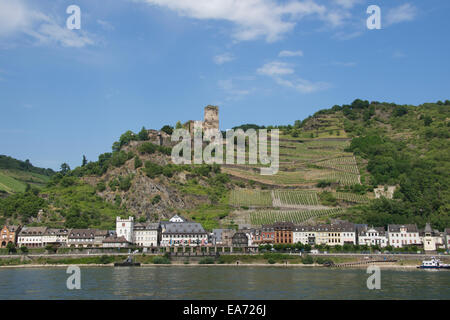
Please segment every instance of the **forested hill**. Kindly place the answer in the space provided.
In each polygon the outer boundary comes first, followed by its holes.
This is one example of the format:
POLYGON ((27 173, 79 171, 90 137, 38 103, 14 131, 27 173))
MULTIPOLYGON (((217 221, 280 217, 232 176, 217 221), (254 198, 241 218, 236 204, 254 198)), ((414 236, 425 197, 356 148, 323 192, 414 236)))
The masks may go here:
POLYGON ((45 185, 50 178, 50 177, 56 173, 51 169, 46 169, 33 166, 29 160, 23 161, 4 155, 0 155, 0 193, 5 194, 10 194, 25 191, 28 185, 30 186, 41 187, 45 185))
POLYGON ((353 138, 348 150, 368 161, 366 168, 368 175, 362 177, 361 183, 372 187, 392 185, 397 187, 393 200, 384 199, 372 201, 369 205, 355 208, 348 211, 348 217, 357 222, 368 222, 375 225, 385 225, 389 223, 417 222, 422 227, 427 220, 440 229, 450 226, 450 101, 423 104, 418 106, 403 105, 355 100, 351 105, 335 106, 330 109, 319 111, 312 117, 302 122, 300 127, 312 126, 321 118, 331 114, 337 115, 343 119, 344 129, 348 136, 353 138))

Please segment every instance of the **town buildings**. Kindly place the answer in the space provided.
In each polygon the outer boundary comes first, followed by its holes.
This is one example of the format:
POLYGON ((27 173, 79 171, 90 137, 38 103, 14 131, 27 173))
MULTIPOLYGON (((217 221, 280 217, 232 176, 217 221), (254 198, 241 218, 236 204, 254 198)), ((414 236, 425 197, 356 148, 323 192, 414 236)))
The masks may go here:
POLYGON ((0 247, 5 249, 9 242, 15 245, 17 242, 18 233, 19 233, 21 227, 17 225, 4 225, 0 232, 0 247))
POLYGON ((427 252, 431 252, 441 249, 450 248, 450 228, 442 232, 432 229, 429 223, 420 231, 415 224, 395 225, 389 225, 387 229, 364 225, 357 225, 344 221, 335 220, 330 224, 307 225, 295 225, 290 222, 279 222, 269 225, 264 225, 260 228, 243 228, 239 230, 227 229, 214 229, 209 235, 200 223, 189 221, 179 215, 175 215, 168 221, 163 221, 156 223, 135 223, 133 217, 116 219, 116 230, 80 229, 61 229, 42 227, 3 226, 0 233, 2 247, 6 247, 8 243, 15 243, 19 246, 33 247, 44 247, 50 245, 60 247, 93 248, 117 248, 138 247, 152 250, 158 247, 201 246, 212 246, 253 248, 267 244, 275 245, 279 244, 286 245, 299 243, 305 245, 343 246, 347 244, 354 244, 372 246, 401 248, 414 246, 427 252))

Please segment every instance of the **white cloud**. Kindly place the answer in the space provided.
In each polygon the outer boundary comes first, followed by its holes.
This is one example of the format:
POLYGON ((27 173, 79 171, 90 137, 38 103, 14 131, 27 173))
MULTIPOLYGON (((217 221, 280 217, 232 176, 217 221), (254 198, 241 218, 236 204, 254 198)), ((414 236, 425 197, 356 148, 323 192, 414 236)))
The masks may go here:
POLYGON ((294 77, 295 70, 288 64, 282 62, 274 61, 265 64, 261 68, 257 69, 257 74, 263 75, 270 76, 277 84, 294 89, 301 93, 311 93, 329 88, 331 86, 325 82, 313 82, 306 80, 302 78, 294 77), (288 77, 292 79, 288 79, 288 77))
POLYGON ((113 25, 107 21, 99 19, 98 18, 97 22, 103 29, 107 31, 111 31, 115 29, 113 25))
POLYGON ((225 63, 233 61, 235 59, 233 55, 229 53, 223 53, 225 54, 218 55, 213 58, 213 60, 216 64, 221 65, 225 63))
POLYGON ((407 21, 413 21, 417 14, 417 8, 414 6, 408 3, 399 6, 391 9, 387 12, 386 17, 386 25, 390 25, 407 21))
POLYGON ((338 5, 343 7, 347 9, 349 9, 355 6, 356 4, 361 3, 361 0, 334 0, 334 2, 338 5))
POLYGON ((273 42, 278 40, 286 33, 292 30, 295 26, 297 21, 306 16, 313 15, 321 15, 325 13, 326 9, 324 6, 316 4, 313 0, 300 1, 294 0, 281 4, 273 0, 178 0, 142 0, 149 4, 167 8, 176 12, 180 15, 203 20, 222 20, 230 22, 234 25, 233 37, 239 41, 252 40, 260 38, 264 38, 269 42, 273 42))
POLYGON ((298 78, 294 80, 287 80, 276 76, 275 81, 280 85, 295 89, 301 93, 313 93, 315 92, 324 90, 329 88, 330 86, 328 83, 324 82, 313 82, 300 78, 298 78))
POLYGON ((48 16, 33 8, 26 6, 24 2, 20 0, 0 0, 0 38, 5 37, 9 38, 23 33, 31 38, 38 44, 42 44, 55 43, 67 47, 82 47, 86 45, 94 44, 95 41, 85 32, 81 30, 68 30, 65 25, 65 21, 59 23, 52 17, 48 16))
POLYGON ((294 69, 288 64, 283 62, 276 61, 272 61, 272 62, 267 63, 258 69, 257 68, 257 73, 262 75, 275 76, 285 75, 292 74, 294 73, 294 69))
POLYGON ((251 90, 240 89, 236 88, 236 87, 233 80, 231 79, 228 79, 224 80, 220 80, 218 81, 218 85, 222 90, 226 92, 227 96, 226 101, 231 101, 238 100, 249 94, 250 94, 251 90))
POLYGON ((301 50, 295 51, 284 50, 280 52, 278 56, 281 57, 292 57, 299 56, 299 57, 303 56, 303 52, 301 50))

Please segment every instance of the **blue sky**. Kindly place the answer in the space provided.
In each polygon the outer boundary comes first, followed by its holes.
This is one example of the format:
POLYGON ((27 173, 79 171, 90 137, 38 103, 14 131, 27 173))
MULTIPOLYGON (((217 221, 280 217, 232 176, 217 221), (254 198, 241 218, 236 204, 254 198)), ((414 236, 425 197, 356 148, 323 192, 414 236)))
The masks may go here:
POLYGON ((352 102, 355 98, 411 104, 450 99, 449 62, 450 1, 444 0, 414 1, 388 0, 309 0, 276 1, 272 0, 48 0, 31 1, 19 0, 0 0, 0 153, 24 160, 29 158, 34 165, 58 169, 63 161, 74 167, 80 164, 84 153, 89 160, 96 160, 100 153, 110 152, 112 143, 126 130, 139 131, 142 126, 158 129, 167 124, 202 119, 204 106, 210 104, 219 105, 222 130, 244 123, 271 124, 287 124, 306 117, 319 109, 352 102), (81 30, 66 29, 66 7, 75 3, 81 8, 81 30), (368 5, 378 5, 381 9, 381 30, 368 30, 366 25, 368 5))

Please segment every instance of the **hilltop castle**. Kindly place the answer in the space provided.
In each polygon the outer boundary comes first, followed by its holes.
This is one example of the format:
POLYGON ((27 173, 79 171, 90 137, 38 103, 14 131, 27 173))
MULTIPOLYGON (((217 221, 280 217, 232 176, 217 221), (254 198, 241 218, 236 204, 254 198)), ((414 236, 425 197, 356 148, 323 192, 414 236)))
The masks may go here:
MULTIPOLYGON (((202 123, 202 127, 203 131, 210 130, 210 129, 219 130, 219 108, 220 107, 216 106, 209 105, 204 108, 204 121, 199 121, 202 123)), ((191 135, 193 135, 194 129, 194 125, 196 121, 192 120, 190 120, 184 124, 184 127, 189 131, 191 135)))

